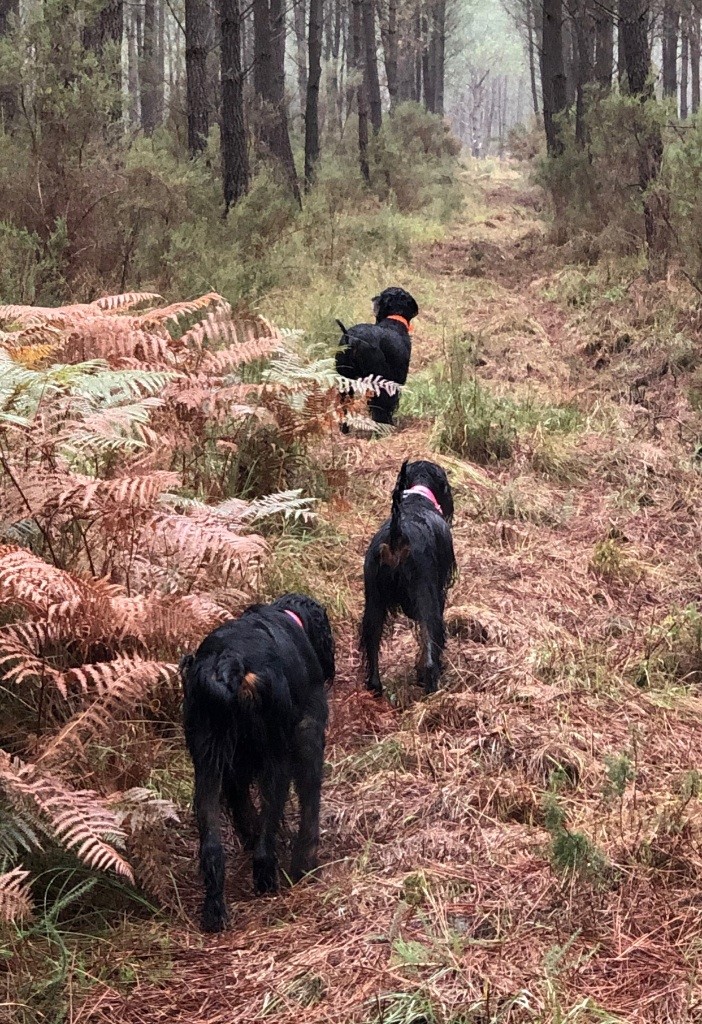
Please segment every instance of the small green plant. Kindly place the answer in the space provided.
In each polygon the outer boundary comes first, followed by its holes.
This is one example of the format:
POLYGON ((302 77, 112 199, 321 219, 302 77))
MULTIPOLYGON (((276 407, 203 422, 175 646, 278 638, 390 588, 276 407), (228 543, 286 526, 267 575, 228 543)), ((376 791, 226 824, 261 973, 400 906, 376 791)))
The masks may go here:
POLYGON ((551 836, 549 854, 552 867, 557 874, 568 875, 593 884, 603 882, 608 869, 608 862, 602 853, 583 832, 571 831, 567 826, 567 813, 557 795, 562 784, 554 774, 551 780, 551 790, 545 794, 543 803, 545 827, 551 836))
POLYGON ((651 628, 647 637, 645 657, 636 668, 635 683, 642 688, 666 688, 676 685, 690 686, 702 683, 702 615, 693 605, 673 612, 660 623, 651 628))
POLYGON ((634 575, 634 564, 623 548, 621 542, 615 537, 608 537, 599 541, 595 545, 590 562, 590 568, 596 575, 609 582, 625 582, 631 580, 634 575))

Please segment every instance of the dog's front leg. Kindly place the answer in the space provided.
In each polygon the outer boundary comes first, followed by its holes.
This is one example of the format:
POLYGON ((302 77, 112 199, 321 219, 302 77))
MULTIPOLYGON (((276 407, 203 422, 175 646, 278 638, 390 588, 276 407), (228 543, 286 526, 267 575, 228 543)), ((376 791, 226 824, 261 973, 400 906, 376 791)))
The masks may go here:
POLYGON ((262 807, 260 819, 261 828, 253 853, 253 877, 255 890, 260 894, 277 891, 278 886, 277 837, 290 785, 290 770, 287 764, 275 760, 266 769, 260 783, 262 807))
POLYGON ((195 766, 195 785, 194 808, 200 839, 200 865, 205 887, 205 894, 201 915, 203 929, 208 932, 217 932, 223 930, 228 922, 228 916, 224 899, 225 857, 221 839, 220 812, 221 774, 209 764, 195 766))

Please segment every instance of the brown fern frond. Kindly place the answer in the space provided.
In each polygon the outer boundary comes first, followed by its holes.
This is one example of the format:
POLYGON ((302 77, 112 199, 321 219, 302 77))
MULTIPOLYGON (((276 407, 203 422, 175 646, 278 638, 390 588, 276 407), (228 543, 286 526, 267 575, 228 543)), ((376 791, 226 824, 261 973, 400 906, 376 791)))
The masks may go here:
POLYGON ((176 325, 184 318, 211 306, 215 306, 228 311, 230 310, 229 304, 222 296, 215 292, 211 292, 192 300, 178 302, 159 309, 151 310, 140 315, 138 319, 143 325, 155 325, 169 323, 176 325))
POLYGON ((202 523, 184 515, 156 513, 144 527, 140 539, 144 549, 174 562, 182 567, 193 567, 204 564, 219 565, 225 577, 234 567, 242 571, 261 560, 268 548, 263 538, 257 535, 240 536, 223 523, 202 523))
POLYGON ((73 483, 58 494, 56 500, 57 509, 67 506, 76 507, 84 512, 96 506, 111 504, 120 506, 126 513, 137 507, 146 507, 152 505, 160 495, 181 485, 182 481, 178 473, 157 470, 147 474, 106 479, 75 478, 73 483))
POLYGON ((208 595, 195 593, 183 596, 153 593, 145 596, 117 598, 112 603, 112 607, 115 625, 123 635, 136 638, 144 643, 147 648, 166 646, 170 649, 182 650, 201 640, 207 633, 231 617, 231 612, 208 595))
POLYGON ((89 867, 103 871, 110 870, 134 883, 133 868, 112 844, 124 844, 126 836, 115 814, 96 793, 88 790, 72 790, 55 776, 42 772, 34 765, 21 762, 0 750, 0 791, 9 803, 19 809, 28 807, 39 815, 46 827, 64 847, 72 851, 89 867))
POLYGON ((274 339, 261 338, 235 345, 214 353, 210 352, 206 353, 200 364, 202 373, 222 375, 243 364, 267 357, 279 350, 279 343, 274 339))
POLYGON ((165 328, 154 325, 150 330, 135 321, 135 317, 121 317, 103 315, 82 319, 73 326, 63 348, 62 357, 67 362, 79 362, 96 358, 103 359, 113 366, 119 366, 126 360, 135 359, 152 369, 156 367, 170 369, 176 364, 172 349, 174 344, 165 328))
POLYGON ((33 651, 31 647, 6 629, 1 629, 0 634, 0 675, 4 686, 20 686, 29 681, 48 683, 56 688, 63 697, 67 697, 67 690, 62 676, 33 651))
POLYGON ((27 880, 30 873, 18 866, 0 875, 0 922, 10 923, 19 920, 26 920, 32 916, 32 902, 30 889, 27 880))
POLYGON ((29 369, 33 369, 38 367, 42 364, 55 357, 60 350, 60 345, 57 343, 40 343, 19 347, 15 347, 9 350, 11 360, 29 369))
POLYGON ((118 731, 116 727, 118 722, 132 719, 139 708, 160 694, 172 692, 177 672, 177 665, 144 660, 136 656, 117 656, 113 661, 95 664, 87 664, 66 673, 66 687, 79 687, 84 691, 96 695, 87 708, 73 716, 47 744, 37 762, 45 767, 63 767, 72 762, 84 761, 86 751, 97 742, 104 743, 107 736, 113 744, 118 731))
POLYGON ((42 614, 50 618, 63 614, 68 614, 69 608, 82 605, 91 610, 104 609, 110 598, 123 592, 121 588, 105 580, 98 579, 84 580, 66 571, 51 565, 25 549, 12 546, 2 546, 0 550, 0 606, 19 606, 34 614, 42 614))
POLYGON ((147 303, 154 305, 163 301, 163 298, 158 293, 142 292, 130 292, 117 295, 104 296, 94 301, 92 305, 103 311, 108 313, 132 308, 147 303))

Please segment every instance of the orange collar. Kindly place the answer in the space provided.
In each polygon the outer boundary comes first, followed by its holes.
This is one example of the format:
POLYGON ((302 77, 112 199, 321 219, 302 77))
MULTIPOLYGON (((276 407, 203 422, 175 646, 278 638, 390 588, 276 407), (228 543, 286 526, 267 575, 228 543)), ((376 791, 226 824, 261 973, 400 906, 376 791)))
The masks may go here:
POLYGON ((385 318, 395 320, 402 323, 406 328, 409 333, 412 333, 413 328, 409 320, 400 315, 394 314, 389 316, 385 318))

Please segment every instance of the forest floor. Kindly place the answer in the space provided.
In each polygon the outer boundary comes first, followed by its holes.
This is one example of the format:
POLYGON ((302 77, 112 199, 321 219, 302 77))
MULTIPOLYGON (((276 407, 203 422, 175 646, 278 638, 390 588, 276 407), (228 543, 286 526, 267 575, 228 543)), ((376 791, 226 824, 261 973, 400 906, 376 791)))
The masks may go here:
POLYGON ((104 954, 113 962, 114 983, 94 985, 70 1010, 70 1023, 203 1024, 382 1022, 386 1024, 702 1022, 702 856, 699 794, 702 790, 702 620, 689 606, 700 598, 702 541, 699 396, 694 387, 695 351, 700 362, 699 326, 686 292, 670 282, 650 287, 635 267, 628 277, 614 266, 575 264, 572 251, 550 245, 539 192, 507 165, 471 183, 470 211, 442 240, 415 252, 410 284, 423 309, 414 333, 411 387, 403 398, 400 428, 388 438, 330 437, 317 456, 342 471, 338 493, 322 510, 322 525, 303 542, 297 533, 281 539, 267 580, 269 590, 303 584, 331 605, 338 637, 337 678, 332 691, 318 881, 264 899, 253 897, 249 865, 230 836, 227 889, 233 924, 222 936, 204 936, 196 927, 200 890, 189 814, 173 832, 171 861, 182 907, 174 918, 127 924, 104 954), (366 543, 387 513, 396 472, 406 456, 439 460, 450 471, 456 507, 454 533, 460 576, 449 597, 450 637, 441 692, 425 700, 414 686, 415 636, 399 621, 382 649, 387 698, 376 702, 362 691, 354 639, 362 607, 362 559, 366 543), (511 432, 510 457, 482 465, 461 458, 436 436, 437 411, 450 392, 449 365, 458 351, 486 391, 472 392, 475 437, 511 432))

